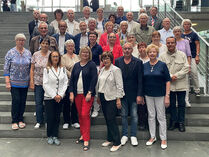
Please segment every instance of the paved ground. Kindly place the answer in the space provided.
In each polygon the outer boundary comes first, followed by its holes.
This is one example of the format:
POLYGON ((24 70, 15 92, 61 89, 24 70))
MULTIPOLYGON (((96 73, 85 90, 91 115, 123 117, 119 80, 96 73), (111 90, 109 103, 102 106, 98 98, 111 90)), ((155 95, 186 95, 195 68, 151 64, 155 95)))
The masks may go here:
POLYGON ((145 147, 145 141, 139 141, 139 145, 136 147, 132 147, 129 143, 121 148, 118 152, 109 152, 109 148, 104 148, 100 146, 103 141, 99 140, 91 140, 91 149, 87 152, 83 152, 81 145, 75 144, 75 140, 69 139, 61 139, 61 146, 49 145, 46 143, 46 139, 10 139, 0 139, 0 156, 3 157, 107 157, 111 156, 116 157, 171 157, 209 157, 209 142, 179 141, 169 141, 167 150, 161 150, 159 141, 150 147, 145 147))

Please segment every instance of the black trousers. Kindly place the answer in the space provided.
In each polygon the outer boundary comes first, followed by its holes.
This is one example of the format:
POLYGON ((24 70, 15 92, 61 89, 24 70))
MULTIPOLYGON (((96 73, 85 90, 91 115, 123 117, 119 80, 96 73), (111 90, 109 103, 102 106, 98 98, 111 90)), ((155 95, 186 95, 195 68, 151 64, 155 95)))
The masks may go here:
POLYGON ((25 107, 26 103, 27 95, 28 88, 21 88, 11 87, 12 104, 11 112, 12 118, 12 123, 14 123, 23 122, 24 118, 23 119, 23 115, 25 111, 25 107))
POLYGON ((139 126, 147 126, 148 124, 147 108, 146 104, 142 105, 143 104, 139 104, 138 107, 138 122, 139 126))
POLYGON ((58 103, 53 99, 51 100, 44 100, 45 104, 46 121, 47 123, 47 136, 50 137, 58 137, 59 124, 60 120, 60 116, 62 105, 62 101, 59 103, 58 103))
POLYGON ((114 147, 115 146, 117 146, 121 144, 120 140, 120 136, 119 129, 117 124, 116 117, 117 113, 116 100, 108 101, 105 100, 104 96, 105 95, 101 93, 99 94, 101 103, 104 116, 106 121, 107 129, 107 141, 112 142, 113 142, 114 147))
POLYGON ((77 123, 78 123, 78 115, 77 110, 74 102, 71 107, 71 103, 69 99, 69 92, 67 88, 65 95, 65 97, 63 99, 63 107, 62 109, 63 113, 64 123, 72 124, 77 123))

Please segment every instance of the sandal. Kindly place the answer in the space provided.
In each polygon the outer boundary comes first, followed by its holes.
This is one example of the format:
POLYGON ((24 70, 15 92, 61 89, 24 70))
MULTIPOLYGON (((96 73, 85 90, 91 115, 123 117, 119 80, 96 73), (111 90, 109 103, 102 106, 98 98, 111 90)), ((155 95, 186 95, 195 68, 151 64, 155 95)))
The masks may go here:
POLYGON ((22 129, 26 127, 26 124, 23 122, 19 122, 19 128, 22 129))
POLYGON ((18 124, 17 123, 13 123, 12 126, 12 130, 18 130, 19 128, 18 124))
POLYGON ((78 138, 76 141, 76 144, 83 143, 84 142, 83 139, 78 138))
POLYGON ((90 148, 90 143, 87 143, 89 144, 85 146, 84 144, 83 146, 83 151, 88 151, 90 148))

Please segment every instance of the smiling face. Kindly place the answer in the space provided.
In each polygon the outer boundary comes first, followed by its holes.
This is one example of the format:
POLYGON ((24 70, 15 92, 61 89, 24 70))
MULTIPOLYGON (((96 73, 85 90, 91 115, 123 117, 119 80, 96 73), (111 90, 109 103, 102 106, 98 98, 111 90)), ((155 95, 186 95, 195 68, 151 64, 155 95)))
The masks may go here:
POLYGON ((88 61, 90 58, 90 53, 88 49, 83 49, 81 52, 80 57, 82 62, 83 61, 88 61))
POLYGON ((157 56, 158 56, 158 52, 157 52, 156 48, 151 48, 148 52, 147 54, 151 61, 152 60, 156 60, 157 56))
POLYGON ((130 43, 126 43, 125 45, 124 43, 123 49, 123 53, 125 58, 128 57, 128 58, 131 57, 133 50, 133 48, 131 44, 130 43))
POLYGON ((190 22, 184 22, 183 25, 183 27, 185 31, 189 31, 191 29, 191 25, 190 22))
POLYGON ((126 15, 126 17, 129 22, 133 20, 133 13, 132 12, 128 12, 126 15))
POLYGON ((111 23, 112 24, 108 23, 110 24, 106 24, 106 27, 107 33, 113 32, 113 24, 111 23))
POLYGON ((116 17, 112 16, 108 19, 114 24, 115 22, 115 18, 116 17))
POLYGON ((142 45, 143 46, 139 46, 138 50, 140 54, 140 56, 146 56, 146 47, 142 45))
POLYGON ((90 9, 86 8, 83 10, 83 16, 88 19, 90 16, 90 9))
POLYGON ((23 47, 25 43, 25 39, 23 38, 20 38, 16 39, 16 45, 17 47, 21 47, 22 48, 23 47))
POLYGON ((180 29, 177 29, 173 31, 173 33, 176 39, 177 38, 181 38, 182 32, 180 29))
POLYGON ((155 34, 152 38, 152 41, 157 43, 160 42, 160 36, 156 34, 156 36, 155 34))
POLYGON ((67 53, 68 53, 72 54, 75 49, 75 47, 73 43, 68 43, 66 46, 67 53))
POLYGON ((96 43, 97 37, 95 34, 91 34, 90 33, 89 38, 90 43, 96 43))
POLYGON ((94 20, 90 20, 88 23, 88 27, 90 31, 92 31, 96 29, 96 21, 94 20))
POLYGON ((74 19, 74 11, 72 10, 68 10, 67 15, 68 20, 72 22, 74 19))
POLYGON ((122 22, 121 27, 122 32, 126 32, 128 28, 128 24, 127 23, 123 23, 122 22))
POLYGON ((139 18, 140 23, 142 26, 147 25, 148 18, 146 17, 148 16, 140 16, 140 20, 139 18))
POLYGON ((66 22, 62 21, 59 23, 59 29, 61 34, 64 34, 66 32, 67 26, 66 22))
POLYGON ((134 35, 129 35, 127 39, 128 41, 129 42, 133 44, 137 43, 136 42, 136 39, 134 35))
POLYGON ((85 22, 81 22, 79 26, 81 33, 86 33, 87 31, 87 26, 85 22))
POLYGON ((50 44, 46 41, 42 41, 41 46, 41 50, 44 50, 48 51, 49 45, 50 44))
POLYGON ((45 23, 41 24, 40 24, 38 29, 41 36, 43 36, 43 37, 47 35, 48 31, 48 27, 47 24, 43 24, 45 23))
POLYGON ((108 57, 106 57, 102 59, 103 63, 106 68, 110 67, 111 63, 111 61, 110 57, 106 56, 108 57))
POLYGON ((114 45, 116 41, 116 34, 114 33, 110 33, 108 36, 108 40, 110 44, 114 45))
POLYGON ((59 61, 60 61, 60 57, 58 52, 55 51, 51 53, 51 57, 52 65, 58 65, 59 61))
POLYGON ((175 52, 176 44, 175 38, 167 38, 166 41, 166 45, 168 49, 168 51, 174 53, 175 52))

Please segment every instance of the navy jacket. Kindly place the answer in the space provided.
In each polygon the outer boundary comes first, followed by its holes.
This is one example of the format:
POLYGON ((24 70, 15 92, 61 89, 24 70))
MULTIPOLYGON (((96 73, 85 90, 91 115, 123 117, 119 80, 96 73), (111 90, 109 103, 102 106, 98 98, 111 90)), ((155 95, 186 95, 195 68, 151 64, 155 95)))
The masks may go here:
MULTIPOLYGON (((65 41, 72 39, 75 43, 74 39, 74 36, 73 36, 66 32, 65 35, 65 41)), ((58 33, 56 34, 55 34, 51 37, 53 37, 57 40, 56 41, 59 48, 59 38, 60 34, 58 33)), ((64 48, 64 53, 67 53, 66 48, 64 48)))
POLYGON ((32 21, 28 23, 28 27, 30 36, 30 41, 32 38, 33 31, 35 27, 36 26, 37 26, 34 19, 33 21, 32 19, 32 21))
POLYGON ((80 43, 81 33, 77 34, 74 38, 75 44, 75 48, 76 54, 79 54, 80 48, 80 43))

